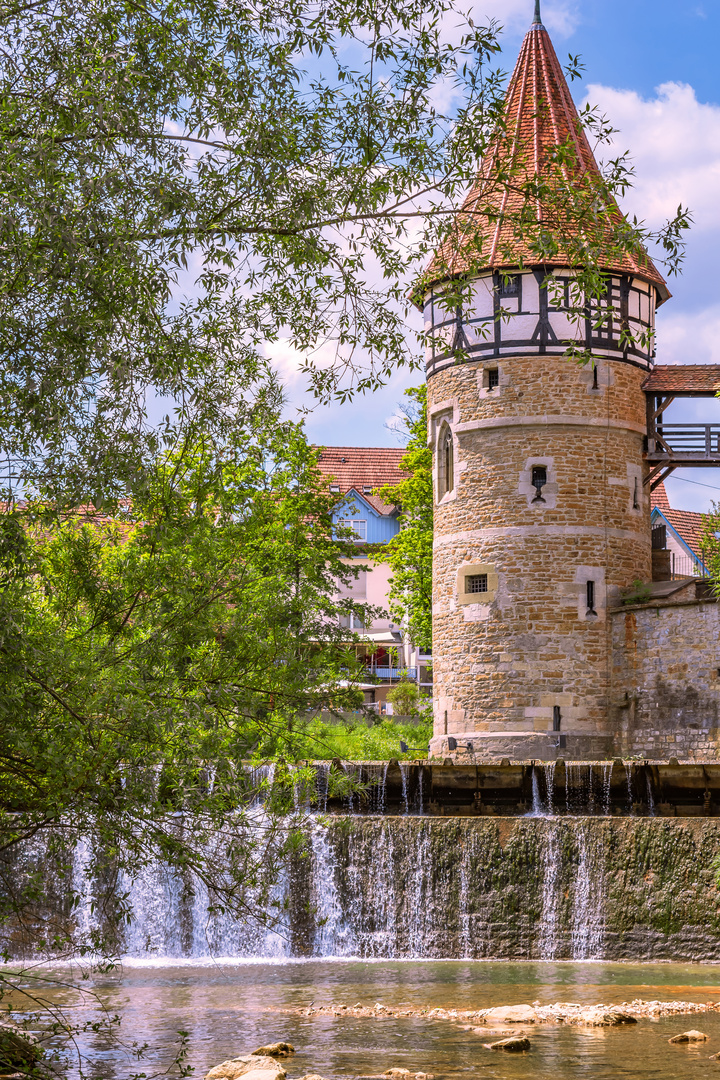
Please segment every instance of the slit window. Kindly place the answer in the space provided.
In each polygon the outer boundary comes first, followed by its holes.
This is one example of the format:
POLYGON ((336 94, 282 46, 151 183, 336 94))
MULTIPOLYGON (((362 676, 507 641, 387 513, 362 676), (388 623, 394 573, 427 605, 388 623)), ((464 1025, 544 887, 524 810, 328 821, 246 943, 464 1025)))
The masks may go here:
POLYGON ((465 588, 466 594, 482 594, 488 592, 488 574, 476 574, 474 575, 467 575, 465 579, 465 588))
POLYGON ((560 706, 553 706, 553 732, 559 732, 561 728, 561 711, 560 706))
POLYGON ((446 425, 441 432, 438 446, 439 466, 438 470, 439 494, 440 499, 454 488, 454 450, 452 433, 446 425))
POLYGON ((589 580, 586 584, 586 605, 588 614, 597 614, 595 608, 595 581, 589 580))

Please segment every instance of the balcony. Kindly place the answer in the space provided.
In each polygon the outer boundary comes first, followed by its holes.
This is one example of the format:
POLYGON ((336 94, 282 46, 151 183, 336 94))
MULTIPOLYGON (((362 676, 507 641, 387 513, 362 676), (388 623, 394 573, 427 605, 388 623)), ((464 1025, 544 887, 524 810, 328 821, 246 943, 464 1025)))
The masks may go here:
POLYGON ((649 430, 648 440, 647 461, 654 463, 666 463, 696 465, 720 464, 720 424, 658 424, 649 430))
POLYGON ((414 680, 417 678, 417 669, 414 667, 404 668, 406 667, 374 666, 369 671, 370 675, 384 681, 399 681, 403 679, 414 680))

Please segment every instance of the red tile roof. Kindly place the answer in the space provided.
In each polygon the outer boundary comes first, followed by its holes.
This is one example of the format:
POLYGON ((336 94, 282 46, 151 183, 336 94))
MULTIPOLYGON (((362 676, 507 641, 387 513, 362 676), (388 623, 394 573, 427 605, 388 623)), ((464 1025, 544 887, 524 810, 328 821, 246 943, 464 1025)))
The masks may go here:
MULTIPOLYGON (((526 35, 505 100, 505 125, 482 164, 476 180, 455 219, 455 232, 445 241, 432 260, 415 294, 435 283, 469 271, 529 266, 544 267, 570 265, 579 261, 560 251, 547 258, 533 250, 538 224, 542 224, 561 245, 571 236, 577 241, 584 231, 581 222, 568 228, 568 216, 578 204, 578 193, 585 185, 593 208, 599 191, 613 220, 620 223, 622 216, 613 197, 607 192, 547 30, 540 24, 534 24, 526 35), (549 205, 528 205, 528 188, 538 179, 558 192, 549 205), (527 225, 528 209, 533 213, 532 228, 527 225)), ((656 284, 664 301, 670 295, 665 282, 645 252, 620 254, 609 251, 602 266, 608 271, 629 273, 656 284)))
POLYGON ((651 509, 657 508, 664 512, 671 509, 665 486, 663 481, 651 492, 651 509))
POLYGON ((700 513, 660 508, 664 516, 676 532, 698 558, 702 558, 702 543, 706 526, 706 515, 700 513))
POLYGON ((643 384, 643 388, 646 392, 694 395, 712 395, 720 392, 720 365, 711 365, 660 365, 655 367, 643 384))
POLYGON ((321 471, 332 484, 336 483, 343 494, 353 488, 360 493, 377 512, 384 515, 390 514, 394 508, 373 494, 364 492, 366 488, 374 490, 385 485, 396 485, 409 475, 400 468, 400 462, 407 450, 402 448, 323 447, 318 464, 321 471))
POLYGON ((702 542, 704 537, 706 525, 706 514, 672 509, 663 482, 651 493, 651 508, 660 510, 665 518, 678 535, 698 558, 702 559, 702 542))

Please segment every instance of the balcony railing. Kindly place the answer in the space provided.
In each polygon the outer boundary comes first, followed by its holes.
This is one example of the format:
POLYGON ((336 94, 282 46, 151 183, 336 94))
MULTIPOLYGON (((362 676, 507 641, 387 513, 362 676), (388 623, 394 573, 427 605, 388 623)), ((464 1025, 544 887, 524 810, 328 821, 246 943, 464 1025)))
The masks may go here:
POLYGON ((373 667, 369 670, 369 674, 376 676, 381 679, 393 681, 394 680, 399 680, 404 678, 412 680, 416 679, 418 670, 414 667, 405 668, 401 667, 379 666, 373 667))
POLYGON ((720 424, 662 424, 649 432, 647 459, 657 461, 694 461, 704 460, 720 463, 720 424))
POLYGON ((708 576, 707 571, 701 560, 688 556, 677 555, 674 551, 671 554, 671 568, 672 578, 677 580, 688 577, 694 577, 703 578, 708 576))

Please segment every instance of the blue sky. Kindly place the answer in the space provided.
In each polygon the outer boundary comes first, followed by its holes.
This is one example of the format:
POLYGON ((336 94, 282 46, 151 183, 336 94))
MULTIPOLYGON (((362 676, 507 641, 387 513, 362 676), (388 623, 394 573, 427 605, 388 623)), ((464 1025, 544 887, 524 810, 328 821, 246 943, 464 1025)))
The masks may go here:
MULTIPOLYGON (((720 0, 543 0, 542 15, 562 64, 569 53, 580 54, 586 67, 584 79, 571 87, 578 104, 588 100, 600 106, 620 133, 616 138, 616 150, 629 151, 636 167, 636 183, 623 208, 656 226, 682 202, 690 207, 695 217, 683 276, 669 281, 673 297, 658 314, 658 363, 720 362, 720 303, 717 262, 720 251, 720 67, 716 61, 720 35, 720 0)), ((386 427, 406 386, 417 385, 420 373, 399 372, 385 389, 345 405, 315 409, 305 424, 312 440, 329 445, 397 445, 397 439, 386 427)), ((473 7, 478 18, 494 17, 505 25, 503 67, 511 70, 532 16, 533 0, 480 0, 473 7)), ((668 493, 675 508, 706 510, 714 498, 720 501, 720 469, 686 470, 667 482, 668 493)), ((720 400, 676 407, 674 419, 720 421, 720 400)), ((311 404, 297 381, 291 388, 291 405, 311 404)))

